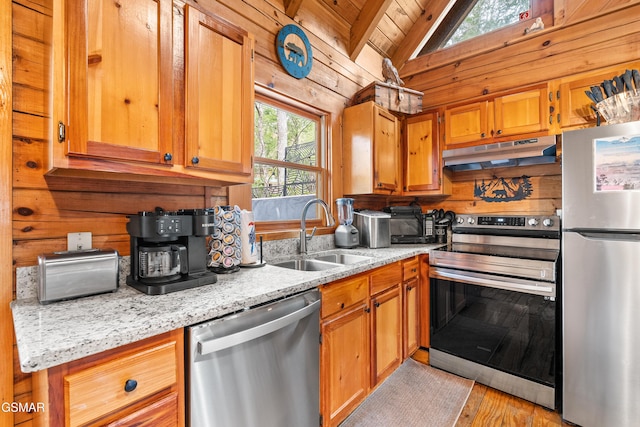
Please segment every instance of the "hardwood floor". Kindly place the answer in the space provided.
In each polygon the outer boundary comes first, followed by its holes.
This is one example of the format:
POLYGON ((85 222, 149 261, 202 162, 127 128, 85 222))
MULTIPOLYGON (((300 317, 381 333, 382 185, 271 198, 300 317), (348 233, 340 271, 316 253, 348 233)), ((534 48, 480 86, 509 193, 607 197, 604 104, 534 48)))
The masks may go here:
MULTIPOLYGON (((475 383, 467 402, 457 422, 455 427, 531 427, 554 426, 571 426, 573 425, 562 421, 560 414, 525 400, 510 395, 481 384, 475 383)), ((429 364, 429 353, 421 348, 411 357, 418 362, 429 364)))

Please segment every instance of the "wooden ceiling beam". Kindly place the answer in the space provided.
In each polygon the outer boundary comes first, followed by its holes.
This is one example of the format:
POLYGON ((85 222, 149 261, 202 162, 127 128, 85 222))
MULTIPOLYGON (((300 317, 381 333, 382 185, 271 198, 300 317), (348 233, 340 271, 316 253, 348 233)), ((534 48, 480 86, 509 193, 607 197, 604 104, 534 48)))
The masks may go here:
POLYGON ((349 50, 350 60, 355 61, 380 21, 381 21, 390 5, 393 3, 393 0, 367 0, 353 24, 351 28, 349 50))
POLYGON ((409 30, 405 38, 391 58, 393 64, 400 70, 405 63, 414 56, 415 53, 421 49, 425 38, 431 31, 436 29, 449 7, 450 0, 434 0, 428 2, 420 17, 409 30))
POLYGON ((285 13, 288 17, 293 19, 298 12, 303 2, 303 0, 284 0, 285 13))

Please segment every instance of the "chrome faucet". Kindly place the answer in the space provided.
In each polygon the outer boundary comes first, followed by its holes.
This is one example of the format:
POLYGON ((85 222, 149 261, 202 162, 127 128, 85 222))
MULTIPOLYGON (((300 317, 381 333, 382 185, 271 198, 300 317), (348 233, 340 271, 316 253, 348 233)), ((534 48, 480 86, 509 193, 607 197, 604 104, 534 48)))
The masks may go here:
POLYGON ((329 210, 326 203, 320 199, 312 199, 307 202, 304 207, 302 213, 301 221, 300 238, 300 254, 307 254, 307 240, 311 240, 315 233, 317 227, 314 227, 310 235, 306 235, 306 215, 309 208, 312 204, 319 204, 324 210, 325 214, 325 218, 327 226, 334 226, 335 222, 333 218, 329 213, 329 210))

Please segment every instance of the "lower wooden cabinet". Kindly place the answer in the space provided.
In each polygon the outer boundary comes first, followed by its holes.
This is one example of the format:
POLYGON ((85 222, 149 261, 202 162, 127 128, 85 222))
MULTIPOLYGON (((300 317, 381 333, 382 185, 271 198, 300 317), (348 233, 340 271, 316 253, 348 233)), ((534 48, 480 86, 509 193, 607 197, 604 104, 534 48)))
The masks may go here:
MULTIPOLYGON (((395 370, 410 353, 405 351, 404 336, 410 336, 412 341, 417 340, 418 315, 414 303, 405 301, 405 284, 418 282, 418 273, 403 283, 403 263, 397 262, 372 271, 321 286, 322 299, 321 324, 322 343, 321 348, 321 407, 323 427, 337 426, 368 396, 371 391, 395 370), (407 324, 416 329, 410 332, 404 331, 407 324), (405 314, 406 307, 411 307, 412 314, 405 314)), ((411 270, 418 267, 418 258, 411 258, 411 270)), ((416 294, 413 289, 408 292, 411 302, 416 294)))
POLYGON ((321 359, 321 410, 323 418, 323 426, 336 426, 349 415, 368 395, 370 382, 369 373, 369 322, 368 305, 365 299, 322 323, 321 330, 322 336, 321 359))
POLYGON ((47 403, 49 410, 36 420, 36 425, 56 427, 61 426, 157 426, 169 427, 184 426, 184 347, 182 330, 178 330, 49 369, 34 374, 38 386, 34 394, 43 393, 36 398, 47 403))
POLYGON ((373 271, 370 275, 371 309, 371 338, 372 371, 371 384, 372 388, 380 383, 399 367, 402 361, 402 296, 400 287, 402 276, 402 269, 398 262, 373 271))
POLYGON ((419 346, 425 348, 430 348, 430 290, 429 267, 429 254, 419 255, 419 282, 420 286, 419 301, 419 346))
POLYGON ((403 303, 403 360, 409 357, 420 347, 420 298, 422 288, 419 273, 420 262, 418 256, 411 259, 403 261, 402 299, 403 303))

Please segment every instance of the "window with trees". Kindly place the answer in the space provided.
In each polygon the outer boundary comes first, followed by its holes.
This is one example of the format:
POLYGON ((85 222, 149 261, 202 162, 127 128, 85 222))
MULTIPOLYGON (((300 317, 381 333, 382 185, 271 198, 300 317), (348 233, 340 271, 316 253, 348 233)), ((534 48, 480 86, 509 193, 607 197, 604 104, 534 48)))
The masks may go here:
MULTIPOLYGON (((304 205, 309 199, 324 198, 327 184, 326 147, 326 119, 325 114, 303 104, 286 99, 278 99, 269 97, 263 93, 256 93, 254 124, 254 182, 252 186, 252 210, 256 221, 265 222, 299 221, 304 205)), ((312 211, 306 216, 310 219, 317 218, 312 211)))

